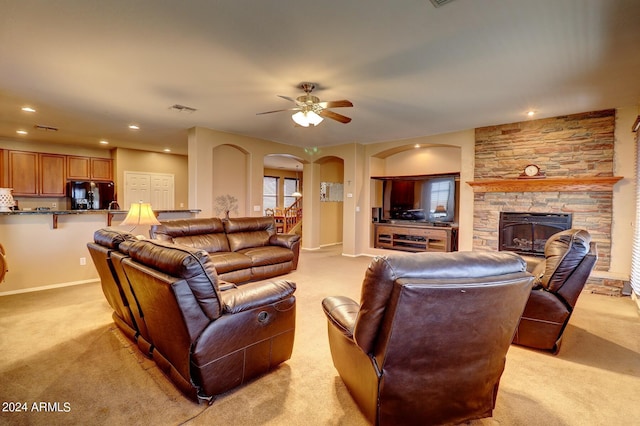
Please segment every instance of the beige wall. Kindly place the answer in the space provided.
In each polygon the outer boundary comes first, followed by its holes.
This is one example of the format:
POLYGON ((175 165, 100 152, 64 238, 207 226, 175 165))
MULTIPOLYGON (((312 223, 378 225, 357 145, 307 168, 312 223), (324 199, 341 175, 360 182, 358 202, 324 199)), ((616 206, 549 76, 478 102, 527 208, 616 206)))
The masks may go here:
MULTIPOLYGON (((242 208, 238 212, 238 216, 262 216, 262 178, 264 174, 264 159, 265 155, 282 154, 292 155, 300 159, 304 158, 304 149, 269 141, 198 127, 189 130, 189 208, 202 210, 201 217, 215 216, 215 195, 228 193, 230 183, 238 184, 233 181, 246 179, 243 184, 245 193, 236 195, 244 200, 242 208), (244 153, 243 177, 238 170, 229 169, 224 176, 214 171, 215 167, 214 159, 216 148, 223 145, 244 153)), ((239 165, 236 158, 235 164, 239 165)))
MULTIPOLYGON (((135 172, 154 173, 173 174, 175 191, 174 204, 175 209, 188 208, 188 156, 180 155, 119 148, 114 151, 114 180, 116 185, 117 197, 121 203, 124 195, 124 171, 135 172)), ((121 204, 120 207, 125 210, 128 207, 121 204)))
MULTIPOLYGON (((344 202, 331 201, 319 202, 320 210, 320 246, 324 246, 341 243, 343 240, 343 208, 344 202)), ((341 159, 334 157, 328 157, 319 162, 320 168, 319 178, 320 182, 337 183, 343 183, 344 169, 344 163, 341 159)))

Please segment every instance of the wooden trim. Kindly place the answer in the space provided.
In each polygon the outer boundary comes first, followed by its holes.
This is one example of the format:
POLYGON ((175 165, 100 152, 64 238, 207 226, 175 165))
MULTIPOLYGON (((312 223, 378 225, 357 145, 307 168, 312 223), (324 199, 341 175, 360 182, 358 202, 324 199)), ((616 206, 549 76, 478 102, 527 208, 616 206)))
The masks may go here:
POLYGON ((472 187, 474 192, 478 193, 495 192, 602 192, 613 191, 613 185, 623 178, 619 176, 611 176, 609 177, 588 177, 564 178, 520 179, 491 179, 465 182, 472 187))

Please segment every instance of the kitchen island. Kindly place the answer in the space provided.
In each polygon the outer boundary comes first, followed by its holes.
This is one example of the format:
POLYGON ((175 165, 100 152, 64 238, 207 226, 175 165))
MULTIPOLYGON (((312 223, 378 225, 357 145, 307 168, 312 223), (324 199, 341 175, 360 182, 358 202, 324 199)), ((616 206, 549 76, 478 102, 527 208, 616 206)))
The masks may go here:
MULTIPOLYGON (((109 226, 137 234, 148 235, 148 225, 135 228, 118 226, 128 212, 121 210, 34 210, 0 212, 0 243, 5 247, 9 271, 6 275, 5 282, 0 283, 0 295, 5 295, 93 282, 99 279, 86 247, 87 242, 92 241, 95 230, 109 226)), ((184 210, 155 210, 159 220, 186 218, 195 217, 201 210, 182 209, 184 210)))

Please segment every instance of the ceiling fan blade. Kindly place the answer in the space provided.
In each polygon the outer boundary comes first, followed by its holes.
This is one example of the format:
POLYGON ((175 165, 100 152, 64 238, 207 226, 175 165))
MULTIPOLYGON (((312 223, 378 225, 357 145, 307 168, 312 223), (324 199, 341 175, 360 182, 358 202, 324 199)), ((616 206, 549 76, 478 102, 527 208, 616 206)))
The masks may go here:
POLYGON ((319 105, 323 108, 329 108, 348 107, 353 107, 353 103, 351 101, 347 100, 338 100, 334 101, 320 102, 319 105))
POLYGON ((296 103, 296 100, 290 97, 281 95, 277 95, 277 96, 289 101, 296 103))
POLYGON ((293 107, 295 108, 282 109, 270 111, 256 113, 256 115, 260 115, 273 113, 287 111, 293 111, 300 110, 300 108, 298 107, 293 107))
POLYGON ((321 111, 317 114, 325 118, 330 118, 345 124, 350 122, 353 119, 326 109, 321 111))

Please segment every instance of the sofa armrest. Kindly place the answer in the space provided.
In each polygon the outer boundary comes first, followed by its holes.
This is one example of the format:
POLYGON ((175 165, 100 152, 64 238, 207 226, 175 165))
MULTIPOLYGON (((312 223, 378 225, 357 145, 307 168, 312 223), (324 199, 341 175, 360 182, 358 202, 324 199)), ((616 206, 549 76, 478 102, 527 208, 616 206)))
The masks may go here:
POLYGON ((358 303, 347 297, 342 296, 326 297, 322 302, 322 306, 325 314, 329 322, 343 333, 347 337, 352 338, 356 320, 361 306, 358 303))
POLYGON ((236 288, 232 288, 222 292, 221 296, 224 313, 236 313, 253 309, 257 307, 268 305, 289 298, 296 291, 296 285, 293 281, 282 280, 275 282, 258 282, 246 284, 236 288))
POLYGON ((293 249, 294 244, 300 240, 300 236, 296 234, 275 234, 270 237, 269 244, 272 245, 284 247, 289 249, 293 249))

